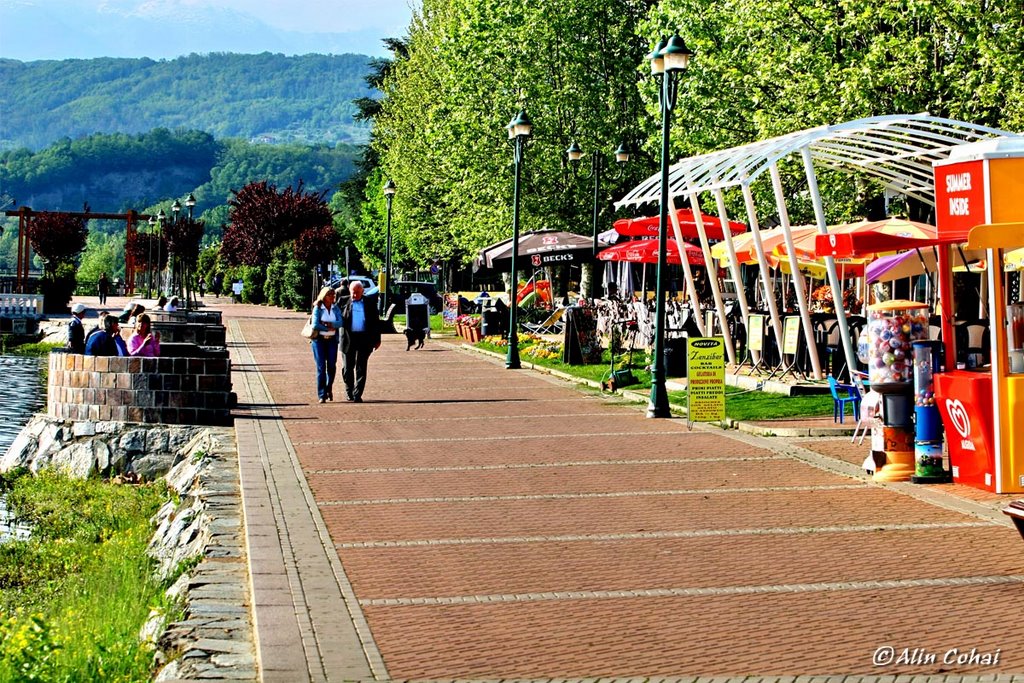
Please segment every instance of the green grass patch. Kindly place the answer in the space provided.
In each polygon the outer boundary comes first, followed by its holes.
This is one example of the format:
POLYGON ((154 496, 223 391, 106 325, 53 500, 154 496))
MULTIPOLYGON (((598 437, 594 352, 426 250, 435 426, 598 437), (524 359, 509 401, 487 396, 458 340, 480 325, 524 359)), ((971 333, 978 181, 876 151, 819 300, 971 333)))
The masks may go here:
MULTIPOLYGON (((430 316, 430 328, 432 332, 439 332, 443 330, 442 315, 439 313, 430 316)), ((406 314, 395 314, 394 319, 395 329, 400 331, 404 329, 406 324, 406 314)))
MULTIPOLYGON (((833 401, 830 395, 791 396, 755 390, 747 390, 726 386, 726 416, 734 420, 741 421, 750 421, 819 416, 832 414, 833 401)), ((668 391, 670 403, 682 405, 686 403, 686 391, 668 391)))
POLYGON ((51 351, 55 349, 64 348, 64 344, 34 342, 16 343, 9 337, 3 335, 0 339, 0 353, 7 355, 42 357, 48 356, 51 351))
MULTIPOLYGON (((761 391, 754 391, 726 386, 726 416, 736 421, 763 420, 831 415, 833 404, 831 395, 789 396, 761 391)), ((561 361, 560 353, 555 357, 531 355, 530 348, 537 344, 522 337, 519 345, 521 362, 525 365, 530 363, 540 366, 555 369, 573 376, 598 382, 608 380, 610 361, 609 351, 605 348, 602 365, 567 365, 561 361)), ((634 351, 632 361, 628 367, 635 380, 628 384, 619 384, 617 388, 649 393, 651 380, 648 355, 645 351, 634 351)), ((503 355, 507 354, 507 345, 494 343, 493 338, 488 338, 474 345, 479 348, 503 355)), ((668 391, 670 404, 685 406, 687 395, 685 391, 668 391)), ((616 370, 627 369, 628 354, 616 355, 616 370)), ((549 347, 553 349, 556 345, 552 342, 549 347)))
POLYGON ((3 479, 9 509, 33 528, 32 539, 0 543, 0 681, 148 681, 151 677, 152 651, 139 641, 139 632, 152 607, 173 610, 162 593, 166 587, 152 576, 154 564, 145 551, 152 532, 150 518, 169 495, 164 485, 129 486, 115 485, 96 480, 73 480, 53 473, 7 476, 3 479))

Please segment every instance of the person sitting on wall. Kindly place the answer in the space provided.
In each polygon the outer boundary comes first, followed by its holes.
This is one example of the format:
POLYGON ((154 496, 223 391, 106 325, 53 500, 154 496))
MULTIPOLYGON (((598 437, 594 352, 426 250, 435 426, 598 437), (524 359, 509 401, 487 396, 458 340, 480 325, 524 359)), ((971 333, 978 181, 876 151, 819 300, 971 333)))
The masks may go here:
POLYGON ((85 332, 82 320, 85 314, 87 307, 82 303, 76 303, 72 308, 72 318, 68 328, 67 342, 66 347, 73 353, 83 354, 85 350, 85 332))
POLYGON ((156 306, 156 310, 164 310, 165 306, 167 305, 168 301, 167 296, 161 295, 158 299, 156 306))
POLYGON ((178 310, 178 305, 179 301, 177 297, 173 297, 162 306, 162 310, 169 312, 174 312, 178 310))
POLYGON ((142 314, 145 310, 145 306, 135 303, 137 304, 130 304, 118 317, 119 322, 134 326, 137 320, 138 316, 142 314))
POLYGON ((108 315, 101 318, 101 329, 90 334, 85 346, 85 355, 100 356, 128 356, 127 348, 119 333, 119 321, 116 316, 108 315))
POLYGON ((132 356, 151 357, 158 357, 160 354, 160 346, 159 344, 160 336, 159 332, 152 331, 151 320, 147 314, 142 314, 137 317, 136 327, 134 332, 129 339, 127 343, 128 354, 132 356))

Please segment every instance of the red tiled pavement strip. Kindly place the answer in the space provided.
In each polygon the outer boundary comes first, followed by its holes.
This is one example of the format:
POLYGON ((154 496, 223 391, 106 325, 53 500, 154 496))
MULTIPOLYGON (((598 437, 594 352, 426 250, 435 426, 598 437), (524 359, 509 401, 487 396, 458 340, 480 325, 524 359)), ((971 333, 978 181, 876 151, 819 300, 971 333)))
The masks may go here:
POLYGON ((269 478, 284 485, 301 470, 290 505, 310 507, 308 524, 277 520, 281 543, 336 556, 324 560, 333 583, 302 581, 305 560, 292 551, 291 602, 276 615, 300 635, 311 678, 348 679, 358 667, 374 678, 446 680, 730 676, 856 675, 890 681, 963 674, 994 675, 1024 668, 1024 545, 985 499, 973 504, 932 488, 876 485, 865 479, 851 455, 844 461, 813 440, 771 439, 714 430, 687 432, 681 420, 646 420, 641 409, 526 371, 509 371, 488 359, 430 340, 423 351, 406 352, 403 337, 389 337, 371 360, 365 403, 315 403, 312 355, 298 333, 302 316, 268 308, 228 306, 231 334, 243 336, 255 366, 236 366, 236 383, 265 382, 272 419, 248 420, 281 432, 286 460, 269 463, 269 478), (323 603, 349 607, 351 616, 328 620, 323 603), (979 656, 942 663, 953 648, 979 656), (334 639, 358 637, 358 647, 342 643, 340 654, 334 639), (887 654, 894 647, 897 663, 872 661, 887 654), (333 670, 343 660, 349 672, 333 670))

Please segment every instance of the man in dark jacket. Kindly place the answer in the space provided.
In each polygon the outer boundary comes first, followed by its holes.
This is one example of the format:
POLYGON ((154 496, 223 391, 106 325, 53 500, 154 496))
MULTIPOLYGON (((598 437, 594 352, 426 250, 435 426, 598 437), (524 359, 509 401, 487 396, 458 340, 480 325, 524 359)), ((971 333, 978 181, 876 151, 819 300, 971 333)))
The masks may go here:
POLYGON ((72 308, 72 318, 68 328, 67 347, 72 353, 83 354, 85 351, 85 335, 84 326, 82 320, 88 307, 81 303, 76 303, 72 308))
POLYGON ((348 401, 362 402, 362 396, 366 381, 368 358, 381 344, 380 320, 376 307, 363 300, 364 287, 360 281, 353 281, 350 286, 351 301, 342 308, 341 337, 341 350, 344 355, 343 376, 348 401))
POLYGON ((102 356, 124 356, 128 355, 126 346, 119 333, 119 322, 117 316, 107 315, 101 318, 102 329, 91 333, 86 343, 85 355, 102 356))

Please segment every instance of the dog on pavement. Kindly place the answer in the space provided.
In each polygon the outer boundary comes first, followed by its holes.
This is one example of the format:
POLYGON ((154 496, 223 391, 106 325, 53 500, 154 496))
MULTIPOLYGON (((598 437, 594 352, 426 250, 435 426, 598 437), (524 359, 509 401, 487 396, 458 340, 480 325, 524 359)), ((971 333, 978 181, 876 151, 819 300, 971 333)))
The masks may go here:
POLYGON ((423 348, 427 331, 424 329, 406 328, 404 332, 407 340, 407 351, 413 348, 414 343, 417 350, 423 348))

